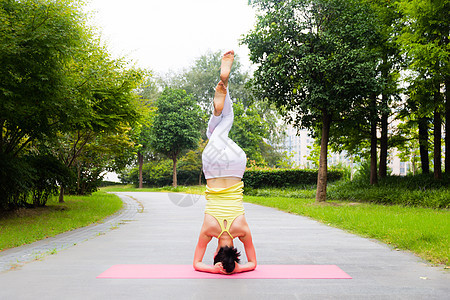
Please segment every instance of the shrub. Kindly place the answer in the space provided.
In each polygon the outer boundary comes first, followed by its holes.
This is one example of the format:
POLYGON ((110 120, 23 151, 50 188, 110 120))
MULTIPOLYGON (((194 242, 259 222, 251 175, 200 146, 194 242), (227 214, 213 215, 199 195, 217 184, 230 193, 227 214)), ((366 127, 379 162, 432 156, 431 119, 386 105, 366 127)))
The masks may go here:
POLYGON ((50 155, 32 155, 24 157, 14 157, 2 154, 0 156, 0 209, 5 210, 21 207, 36 206, 44 206, 51 195, 57 194, 60 184, 65 184, 72 176, 68 169, 56 158, 50 155))
MULTIPOLYGON (((143 165, 143 183, 145 186, 160 187, 172 185, 173 181, 173 162, 169 159, 164 159, 157 161, 149 161, 143 165)), ((199 185, 199 176, 201 176, 202 182, 206 182, 202 171, 201 175, 201 165, 195 166, 186 162, 182 159, 179 159, 177 166, 177 180, 180 185, 199 185)), ((120 178, 123 183, 131 183, 138 187, 139 180, 138 165, 127 172, 120 174, 120 178)))
POLYGON ((435 180, 432 174, 421 174, 413 176, 388 176, 384 179, 380 179, 378 185, 370 185, 366 179, 358 178, 352 182, 341 182, 330 187, 327 191, 327 198, 336 200, 361 201, 373 202, 383 204, 393 204, 434 208, 450 208, 450 190, 448 189, 450 182, 450 175, 444 175, 442 180, 435 180))
POLYGON ((30 165, 34 170, 33 186, 32 188, 31 195, 33 206, 44 206, 50 197, 57 194, 59 190, 59 186, 69 184, 74 175, 70 171, 64 164, 55 157, 51 155, 42 155, 38 156, 31 156, 27 158, 30 165))
MULTIPOLYGON (((251 188, 274 187, 286 187, 308 185, 315 185, 317 182, 317 170, 299 169, 285 169, 253 168, 248 168, 244 174, 243 180, 246 187, 251 188)), ((327 182, 332 182, 341 179, 343 176, 343 172, 339 170, 328 170, 327 182)))
POLYGON ((22 158, 13 157, 5 154, 0 154, 0 209, 5 210, 20 206, 25 206, 28 193, 33 186, 33 181, 35 170, 22 158))

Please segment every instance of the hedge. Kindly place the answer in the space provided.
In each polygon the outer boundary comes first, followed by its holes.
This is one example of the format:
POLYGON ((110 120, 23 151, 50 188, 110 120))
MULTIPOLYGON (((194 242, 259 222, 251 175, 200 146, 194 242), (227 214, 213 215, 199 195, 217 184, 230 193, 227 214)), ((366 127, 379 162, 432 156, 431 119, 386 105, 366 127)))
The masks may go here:
POLYGON ((380 179, 378 185, 370 185, 367 178, 358 178, 352 182, 341 182, 336 185, 331 186, 327 191, 327 197, 331 200, 340 200, 364 202, 370 202, 388 205, 400 205, 426 207, 440 209, 448 209, 450 206, 450 175, 445 173, 440 181, 433 178, 433 174, 420 174, 413 176, 387 176, 386 178, 380 179))
MULTIPOLYGON (((318 170, 302 169, 250 169, 245 171, 243 178, 244 185, 249 188, 278 187, 286 187, 308 185, 313 185, 317 184, 318 170)), ((344 175, 343 171, 337 170, 329 170, 327 173, 327 182, 339 181, 344 175)))

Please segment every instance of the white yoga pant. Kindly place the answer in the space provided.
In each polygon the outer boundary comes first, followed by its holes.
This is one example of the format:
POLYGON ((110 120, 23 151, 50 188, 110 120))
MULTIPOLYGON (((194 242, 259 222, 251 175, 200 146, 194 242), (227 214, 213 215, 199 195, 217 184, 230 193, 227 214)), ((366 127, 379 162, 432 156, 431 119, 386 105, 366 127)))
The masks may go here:
POLYGON ((228 135, 233 123, 234 117, 231 98, 230 98, 228 88, 224 103, 224 107, 220 116, 215 116, 213 112, 208 124, 207 135, 209 141, 202 154, 203 170, 206 179, 222 177, 237 177, 242 178, 245 171, 246 163, 246 156, 244 151, 233 141, 228 136, 228 135))

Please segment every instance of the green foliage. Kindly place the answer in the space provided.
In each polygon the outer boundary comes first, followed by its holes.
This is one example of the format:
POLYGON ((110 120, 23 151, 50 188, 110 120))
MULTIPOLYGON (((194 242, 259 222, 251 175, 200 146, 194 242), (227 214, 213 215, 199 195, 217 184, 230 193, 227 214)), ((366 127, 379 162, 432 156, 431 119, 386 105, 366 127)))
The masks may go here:
POLYGON ((255 161, 257 165, 266 165, 265 154, 262 150, 266 150, 265 152, 273 151, 273 149, 267 149, 265 139, 267 139, 269 134, 268 125, 259 113, 255 106, 251 106, 245 109, 242 103, 236 103, 233 105, 234 117, 234 122, 229 135, 230 138, 243 149, 247 156, 248 162, 255 161))
POLYGON ((76 56, 84 41, 82 14, 75 1, 46 1, 30 0, 22 1, 6 0, 0 2, 0 129, 2 133, 0 144, 0 152, 18 155, 32 140, 54 134, 58 128, 55 124, 66 121, 67 113, 77 106, 72 97, 67 94, 67 84, 66 67, 71 60, 72 56, 76 56))
POLYGON ((200 109, 196 102, 183 90, 177 89, 166 88, 158 99, 156 105, 157 111, 153 120, 153 126, 151 130, 151 147, 157 152, 163 154, 174 160, 183 150, 195 148, 198 144, 200 137, 200 109))
POLYGON ((294 155, 293 153, 289 154, 288 155, 287 151, 283 151, 281 155, 277 161, 276 162, 276 167, 283 169, 289 169, 294 168, 294 163, 292 159, 294 155))
MULTIPOLYGON (((179 88, 183 89, 195 99, 200 106, 206 111, 210 109, 212 105, 212 99, 214 98, 215 88, 219 80, 221 61, 222 56, 225 51, 219 50, 214 52, 210 51, 200 56, 193 62, 192 66, 180 74, 172 77, 168 85, 173 88, 179 88)), ((236 53, 230 75, 229 82, 231 92, 234 99, 238 99, 247 106, 250 100, 250 95, 246 89, 245 84, 248 80, 249 76, 248 72, 242 70, 239 55, 240 54, 236 53)))
POLYGON ((74 177, 70 170, 55 157, 47 154, 47 155, 33 156, 27 157, 31 168, 36 171, 33 181, 33 187, 29 190, 31 195, 32 203, 34 207, 45 206, 50 197, 57 194, 61 185, 67 185, 74 177))
MULTIPOLYGON (((360 113, 370 95, 379 93, 380 85, 377 79, 377 53, 373 47, 379 40, 379 35, 376 29, 375 15, 368 4, 355 0, 318 0, 272 1, 251 1, 260 11, 255 29, 245 36, 243 42, 250 48, 250 59, 258 66, 254 74, 256 87, 259 96, 275 104, 280 111, 284 113, 284 119, 295 127, 313 130, 316 136, 322 134, 321 147, 328 147, 331 123, 342 122, 346 124, 359 122, 359 118, 355 118, 354 112, 360 113)), ((317 201, 326 201, 326 150, 324 155, 320 157, 317 192, 317 201)))
MULTIPOLYGON (((172 185, 173 181, 172 166, 173 162, 169 159, 150 161, 143 164, 143 185, 150 187, 162 187, 172 185)), ((197 185, 199 182, 200 171, 195 165, 199 166, 197 162, 190 163, 192 159, 192 152, 188 152, 188 154, 179 159, 180 163, 177 169, 177 177, 180 184, 185 185, 197 185)), ((136 186, 138 186, 139 180, 138 167, 134 167, 128 172, 120 177, 122 182, 127 183, 132 183, 136 186)), ((201 174, 203 182, 205 181, 203 173, 201 174)))
POLYGON ((436 208, 450 208, 450 176, 444 175, 442 180, 435 180, 432 174, 421 174, 413 176, 388 176, 380 180, 378 184, 374 186, 368 184, 366 179, 358 178, 351 182, 341 182, 330 187, 326 195, 331 199, 350 201, 372 202, 389 205, 397 204, 400 205, 425 207, 436 208))
MULTIPOLYGON (((256 98, 249 82, 249 73, 241 68, 239 53, 236 53, 235 58, 231 72, 229 82, 231 97, 234 103, 235 115, 234 125, 230 133, 233 140, 236 138, 235 142, 243 148, 251 159, 257 161, 261 165, 275 166, 280 156, 273 145, 278 144, 283 136, 283 128, 278 124, 279 118, 276 109, 261 98, 256 98), (256 117, 255 120, 248 119, 252 116, 256 117), (241 130, 250 131, 246 133, 241 130), (240 117, 245 118, 240 121, 240 117), (261 137, 257 137, 258 133, 261 137)), ((203 137, 206 140, 206 132, 207 122, 211 114, 212 106, 212 101, 214 96, 215 88, 219 79, 221 60, 224 51, 206 52, 195 60, 192 66, 178 75, 173 75, 167 80, 166 85, 170 87, 183 89, 195 99, 203 109, 203 118, 201 126, 203 137)))
MULTIPOLYGON (((246 188, 278 187, 288 187, 304 185, 315 185, 317 182, 317 170, 297 169, 284 169, 254 168, 252 169, 247 169, 244 175, 243 180, 246 188)), ((328 181, 330 182, 338 180, 342 178, 343 174, 341 171, 336 170, 328 172, 328 181)))
POLYGON ((408 1, 404 0, 398 2, 398 8, 403 14, 404 25, 402 31, 397 40, 401 46, 403 51, 407 55, 411 62, 410 67, 424 74, 428 75, 438 81, 444 76, 448 76, 450 71, 448 62, 450 61, 450 50, 448 46, 448 37, 450 25, 450 1, 446 0, 432 1, 416 0, 408 1))
POLYGON ((57 157, 68 168, 76 168, 75 187, 71 186, 72 191, 91 191, 96 188, 87 184, 97 181, 102 170, 126 165, 130 153, 126 146, 128 128, 139 118, 140 109, 134 90, 145 72, 129 67, 123 59, 113 59, 92 30, 86 24, 86 17, 82 10, 83 3, 77 0, 45 1, 30 0, 20 1, 0 1, 0 133, 0 153, 3 159, 16 161, 24 159, 16 169, 13 164, 5 163, 17 177, 0 179, 6 185, 1 187, 10 199, 4 202, 14 201, 17 205, 25 205, 31 196, 35 205, 43 205, 50 194, 57 190, 56 181, 60 187, 66 187, 69 181, 56 178, 58 165, 52 158, 57 157), (23 184, 19 184, 20 193, 16 195, 19 190, 6 182, 19 182, 21 176, 23 184), (31 157, 40 159, 27 160, 31 157), (98 149, 97 155, 93 154, 98 149))
POLYGON ((0 153, 0 211, 21 207, 31 207, 44 206, 50 197, 57 193, 60 185, 67 184, 73 179, 73 174, 55 157, 47 154, 37 155, 31 155, 24 157, 15 157, 0 153))
POLYGON ((29 191, 33 186, 33 178, 35 170, 23 159, 0 153, 0 210, 5 210, 17 206, 24 206, 27 201, 27 196, 29 191))
POLYGON ((261 11, 256 28, 247 35, 243 41, 249 47, 251 60, 259 66, 254 75, 260 97, 267 98, 282 110, 293 112, 284 116, 287 120, 299 127, 313 129, 321 121, 323 110, 330 114, 335 121, 351 111, 352 107, 359 104, 362 98, 373 92, 378 86, 376 79, 374 53, 367 49, 377 40, 374 17, 366 5, 353 1, 332 0, 334 1, 252 1, 261 11))

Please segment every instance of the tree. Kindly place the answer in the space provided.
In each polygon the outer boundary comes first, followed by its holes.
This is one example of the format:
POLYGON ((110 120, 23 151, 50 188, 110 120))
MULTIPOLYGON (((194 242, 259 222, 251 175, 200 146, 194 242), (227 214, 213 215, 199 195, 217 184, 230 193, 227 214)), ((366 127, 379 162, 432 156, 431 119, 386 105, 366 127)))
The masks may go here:
MULTIPOLYGON (((389 137, 388 132, 389 119, 392 114, 392 102, 397 102, 401 99, 397 96, 399 93, 398 83, 399 77, 399 70, 403 62, 400 54, 400 50, 394 38, 401 16, 398 10, 396 9, 397 1, 385 0, 366 0, 370 4, 376 15, 377 21, 377 30, 380 36, 379 42, 375 45, 379 58, 378 70, 381 89, 381 97, 373 99, 372 110, 375 116, 370 120, 375 124, 371 130, 373 143, 377 142, 376 132, 378 120, 380 124, 380 147, 379 175, 382 179, 387 176, 387 163, 389 143, 388 142, 389 137)), ((371 168, 376 170, 376 164, 371 168)), ((370 177, 376 178, 376 173, 370 177)), ((376 145, 371 147, 376 149, 376 145)))
POLYGON ((417 174, 419 158, 420 154, 419 150, 418 129, 418 125, 415 120, 407 119, 405 123, 399 124, 398 127, 402 134, 401 136, 403 140, 397 147, 399 151, 398 157, 403 161, 401 162, 410 161, 412 165, 412 174, 415 175, 417 174))
MULTIPOLYGON (((232 140, 242 148, 246 154, 248 164, 253 160, 258 166, 263 166, 267 165, 267 160, 271 155, 273 156, 272 152, 277 152, 274 148, 267 144, 267 140, 270 134, 267 122, 262 117, 255 104, 245 109, 243 103, 236 103, 233 105, 234 115, 234 121, 229 136, 232 140)), ((274 157, 272 164, 280 159, 281 153, 279 155, 274 157)))
POLYGON ((73 110, 78 105, 71 97, 67 97, 67 85, 66 66, 82 46, 85 39, 83 17, 75 1, 49 1, 27 0, 23 1, 5 0, 0 2, 0 130, 1 134, 0 143, 0 152, 13 156, 22 155, 31 142, 37 139, 54 135, 58 132, 59 125, 67 120, 67 111, 73 110))
POLYGON ((157 110, 153 120, 153 125, 151 129, 151 146, 157 152, 165 155, 173 161, 173 186, 177 187, 177 175, 176 168, 178 155, 184 150, 195 149, 198 145, 200 137, 200 130, 199 125, 201 121, 201 112, 200 108, 193 98, 183 90, 179 89, 166 88, 159 97, 156 104, 157 110))
POLYGON ((5 163, 8 167, 25 168, 24 172, 9 169, 8 174, 23 174, 15 177, 17 185, 24 187, 20 192, 5 191, 10 202, 26 202, 29 194, 33 192, 33 202, 43 202, 38 198, 49 193, 39 193, 39 187, 54 182, 54 178, 59 181, 54 186, 65 184, 64 176, 58 176, 58 169, 52 160, 54 156, 41 153, 40 144, 57 136, 58 132, 67 130, 66 121, 75 113, 83 116, 83 107, 77 98, 71 97, 72 75, 68 67, 84 46, 91 36, 87 29, 79 1, 44 1, 30 0, 20 1, 6 0, 0 2, 0 153, 2 159, 16 162, 12 164, 5 163), (49 172, 42 172, 42 157, 49 159, 49 172), (57 176, 50 178, 52 172, 57 176), (37 175, 28 177, 27 173, 37 175), (30 177, 32 184, 28 184, 30 177))
POLYGON ((368 6, 361 2, 336 0, 325 1, 319 0, 309 1, 253 1, 254 5, 259 7, 261 12, 255 29, 243 39, 250 49, 250 59, 259 66, 255 72, 255 80, 261 97, 265 97, 289 113, 284 117, 296 127, 313 129, 320 132, 321 146, 316 201, 321 202, 326 201, 327 161, 327 148, 331 123, 341 119, 363 100, 375 91, 377 86, 375 67, 375 58, 371 50, 374 42, 377 38, 374 28, 375 21, 368 6))
MULTIPOLYGON (((434 177, 439 180, 442 176, 441 172, 441 138, 442 116, 445 106, 446 122, 446 132, 449 133, 450 126, 448 120, 450 106, 448 96, 446 100, 447 104, 444 104, 444 98, 441 92, 441 87, 450 82, 450 50, 448 46, 450 27, 450 1, 446 0, 431 1, 419 0, 401 0, 398 6, 404 17, 404 25, 400 35, 397 40, 402 48, 404 54, 408 56, 409 60, 409 67, 418 80, 424 80, 428 83, 427 89, 433 96, 434 155, 434 177)), ((450 135, 446 134, 446 139, 445 144, 450 150, 450 135)), ((446 151, 446 162, 450 168, 450 161, 446 151)), ((449 87, 446 87, 447 92, 449 87)))
MULTIPOLYGON (((22 1, 7 0, 0 2, 0 127, 1 132, 0 145, 0 157, 17 161, 23 158, 25 163, 16 165, 30 167, 30 173, 38 174, 39 178, 35 179, 23 172, 23 179, 32 178, 29 190, 55 180, 34 167, 42 164, 41 156, 49 158, 50 170, 54 170, 60 188, 60 201, 63 201, 64 188, 68 185, 57 172, 76 167, 79 175, 76 190, 80 190, 81 164, 91 165, 98 171, 116 165, 123 164, 125 147, 120 151, 111 144, 100 153, 95 151, 114 140, 114 145, 127 145, 129 127, 138 119, 139 109, 134 90, 142 77, 142 71, 129 68, 123 59, 112 59, 108 52, 86 23, 86 17, 82 12, 82 2, 77 0, 45 1, 28 0, 22 1), (59 168, 50 160, 57 155, 66 168, 59 168)), ((35 202, 48 192, 38 193, 34 193, 35 202)), ((17 198, 27 199, 29 192, 25 190, 17 198)))
POLYGON ((156 101, 160 94, 159 88, 157 83, 158 79, 151 76, 149 76, 145 83, 139 88, 138 95, 140 96, 143 108, 142 117, 133 129, 135 140, 137 147, 138 175, 139 180, 138 187, 143 188, 143 166, 145 157, 153 155, 150 144, 151 128, 152 124, 151 124, 154 113, 156 109, 155 105, 156 101))
MULTIPOLYGON (((143 77, 143 71, 127 68, 127 63, 119 59, 112 59, 107 51, 94 40, 88 40, 82 50, 72 58, 68 68, 70 79, 69 93, 66 97, 77 103, 77 109, 68 109, 67 118, 60 126, 61 133, 57 145, 60 158, 68 168, 73 167, 78 157, 82 155, 86 145, 98 142, 100 136, 104 136, 123 133, 125 128, 134 124, 139 118, 141 109, 135 91, 143 77)), ((60 202, 63 202, 64 187, 61 187, 60 202)))
MULTIPOLYGON (((403 136, 407 136, 414 131, 416 124, 418 129, 417 137, 417 141, 419 148, 422 174, 428 174, 430 169, 429 153, 429 149, 432 149, 432 143, 429 138, 429 133, 432 122, 431 122, 434 110, 433 95, 428 89, 429 83, 429 79, 423 78, 414 78, 412 83, 408 88, 406 92, 406 101, 404 107, 399 112, 399 119, 407 121, 404 125, 399 125, 400 133, 403 133, 402 127, 408 128, 408 132, 400 135, 400 141, 403 136)), ((400 145, 401 148, 405 146, 400 145)))

